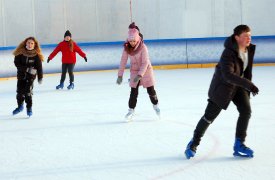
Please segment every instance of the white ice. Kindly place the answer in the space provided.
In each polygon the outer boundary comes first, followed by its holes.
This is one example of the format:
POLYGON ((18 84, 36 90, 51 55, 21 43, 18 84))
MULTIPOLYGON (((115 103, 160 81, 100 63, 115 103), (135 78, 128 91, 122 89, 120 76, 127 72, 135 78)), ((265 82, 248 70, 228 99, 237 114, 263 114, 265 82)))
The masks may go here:
POLYGON ((128 100, 130 89, 127 83, 129 72, 124 75, 124 82, 120 87, 115 84, 117 71, 92 72, 76 74, 75 81, 75 89, 71 91, 65 90, 55 90, 55 86, 59 83, 60 75, 45 76, 42 86, 35 82, 33 101, 33 109, 34 115, 28 119, 25 111, 15 117, 10 114, 16 106, 16 79, 0 81, 0 179, 33 180, 152 180, 164 179, 168 180, 199 179, 207 180, 220 179, 245 179, 249 180, 258 179, 270 180, 275 178, 275 155, 274 151, 275 137, 275 118, 274 114, 275 98, 275 67, 255 67, 253 81, 260 89, 259 95, 251 98, 253 114, 250 123, 246 144, 255 151, 255 157, 251 159, 233 158, 232 153, 236 122, 238 115, 235 107, 232 103, 227 111, 223 111, 208 130, 199 147, 195 158, 187 161, 184 155, 185 148, 192 135, 196 124, 202 115, 207 103, 207 92, 214 69, 155 70, 157 82, 156 89, 159 97, 161 112, 161 121, 156 116, 145 89, 141 88, 134 121, 130 123, 125 123, 124 117, 128 109, 128 100))

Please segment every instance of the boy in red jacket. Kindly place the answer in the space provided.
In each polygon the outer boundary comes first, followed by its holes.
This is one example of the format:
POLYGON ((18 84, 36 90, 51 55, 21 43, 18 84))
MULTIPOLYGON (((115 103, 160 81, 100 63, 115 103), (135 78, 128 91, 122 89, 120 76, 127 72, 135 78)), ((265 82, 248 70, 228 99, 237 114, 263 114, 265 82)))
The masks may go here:
POLYGON ((71 38, 72 35, 71 34, 69 30, 67 30, 64 35, 64 41, 60 42, 56 48, 54 50, 49 56, 47 62, 48 63, 55 57, 57 53, 61 51, 62 53, 62 73, 60 83, 57 87, 56 85, 56 89, 63 89, 64 85, 64 82, 66 78, 66 72, 68 71, 70 79, 70 84, 67 88, 70 90, 70 89, 74 89, 74 76, 73 72, 76 61, 76 53, 77 53, 82 57, 84 58, 87 63, 87 59, 86 55, 80 48, 71 38))

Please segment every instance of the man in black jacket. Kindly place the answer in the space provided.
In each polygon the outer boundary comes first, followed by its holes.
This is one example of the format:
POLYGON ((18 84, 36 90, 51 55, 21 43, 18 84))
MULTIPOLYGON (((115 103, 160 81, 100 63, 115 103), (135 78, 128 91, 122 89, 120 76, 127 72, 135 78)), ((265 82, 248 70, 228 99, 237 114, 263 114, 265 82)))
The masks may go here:
POLYGON ((251 44, 251 35, 250 28, 246 25, 239 25, 234 30, 234 34, 226 39, 224 44, 225 48, 223 52, 220 60, 216 67, 209 90, 208 95, 209 95, 208 104, 206 108, 205 113, 200 120, 197 125, 192 139, 187 146, 185 153, 187 159, 194 157, 200 141, 208 127, 216 118, 218 116, 222 109, 226 110, 230 102, 233 101, 237 108, 239 113, 239 117, 237 123, 234 148, 234 156, 253 157, 253 151, 244 145, 248 125, 251 115, 250 96, 250 92, 254 95, 258 94, 259 90, 251 81, 252 77, 252 68, 255 49, 255 45, 251 44))

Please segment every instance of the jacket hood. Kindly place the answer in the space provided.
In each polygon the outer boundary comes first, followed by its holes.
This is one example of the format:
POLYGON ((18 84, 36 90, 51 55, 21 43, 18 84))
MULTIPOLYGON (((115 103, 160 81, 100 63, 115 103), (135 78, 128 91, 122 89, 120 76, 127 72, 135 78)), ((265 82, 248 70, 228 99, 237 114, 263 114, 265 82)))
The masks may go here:
MULTIPOLYGON (((226 39, 224 43, 224 47, 227 49, 229 49, 236 53, 239 53, 238 46, 238 45, 235 39, 234 35, 232 35, 227 38, 226 39)), ((255 46, 254 44, 250 44, 248 48, 249 49, 253 48, 251 49, 255 50, 255 46)))
POLYGON ((224 43, 224 47, 227 49, 229 49, 237 53, 238 53, 238 46, 236 41, 234 37, 234 35, 232 35, 226 39, 224 43))

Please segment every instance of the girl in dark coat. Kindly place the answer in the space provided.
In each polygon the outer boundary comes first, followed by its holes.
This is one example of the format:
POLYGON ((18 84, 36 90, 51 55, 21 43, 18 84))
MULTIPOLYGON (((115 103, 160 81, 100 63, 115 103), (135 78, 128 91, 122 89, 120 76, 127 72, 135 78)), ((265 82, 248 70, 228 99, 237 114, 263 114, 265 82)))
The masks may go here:
POLYGON ((39 84, 41 84, 42 83, 43 73, 42 65, 43 57, 40 46, 37 40, 33 37, 29 37, 19 44, 19 45, 13 53, 15 56, 14 63, 17 69, 17 97, 16 95, 18 107, 13 111, 13 115, 15 115, 23 111, 24 107, 23 105, 24 101, 26 102, 27 112, 27 116, 32 116, 32 107, 33 83, 37 75, 39 84))

